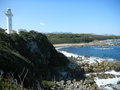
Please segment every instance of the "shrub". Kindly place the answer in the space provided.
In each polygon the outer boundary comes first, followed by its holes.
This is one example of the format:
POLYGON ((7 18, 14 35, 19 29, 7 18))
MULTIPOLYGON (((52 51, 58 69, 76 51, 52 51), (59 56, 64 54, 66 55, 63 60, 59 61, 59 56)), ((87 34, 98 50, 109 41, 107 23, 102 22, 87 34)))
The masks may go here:
POLYGON ((46 89, 49 89, 54 88, 55 84, 53 83, 55 82, 49 81, 44 80, 43 82, 42 80, 42 87, 46 89))

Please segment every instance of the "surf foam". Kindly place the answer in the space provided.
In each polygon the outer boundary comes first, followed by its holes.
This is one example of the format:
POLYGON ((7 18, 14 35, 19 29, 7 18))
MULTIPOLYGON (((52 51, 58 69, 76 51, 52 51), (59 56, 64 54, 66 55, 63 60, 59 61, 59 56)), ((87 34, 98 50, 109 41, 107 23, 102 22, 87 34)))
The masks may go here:
POLYGON ((64 54, 65 56, 70 57, 75 57, 77 59, 79 57, 81 57, 85 63, 89 63, 89 64, 98 62, 107 61, 114 61, 114 59, 110 58, 102 58, 90 56, 91 57, 86 59, 86 57, 85 56, 81 56, 73 53, 71 53, 64 51, 58 50, 64 47, 59 47, 61 48, 56 48, 56 50, 64 54))

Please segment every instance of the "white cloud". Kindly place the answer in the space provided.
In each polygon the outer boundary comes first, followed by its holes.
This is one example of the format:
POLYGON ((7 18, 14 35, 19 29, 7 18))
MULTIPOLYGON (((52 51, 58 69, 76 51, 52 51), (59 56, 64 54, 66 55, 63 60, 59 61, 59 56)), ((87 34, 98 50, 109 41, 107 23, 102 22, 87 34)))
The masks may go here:
POLYGON ((40 25, 43 26, 46 24, 42 22, 41 23, 40 21, 40 25))

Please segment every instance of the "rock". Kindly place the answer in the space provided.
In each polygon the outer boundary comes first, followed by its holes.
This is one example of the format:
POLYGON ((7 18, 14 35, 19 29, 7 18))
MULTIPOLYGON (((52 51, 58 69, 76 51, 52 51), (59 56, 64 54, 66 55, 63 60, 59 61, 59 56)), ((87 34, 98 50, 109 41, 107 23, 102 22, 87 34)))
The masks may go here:
POLYGON ((86 85, 87 80, 86 79, 83 83, 83 85, 86 85))
POLYGON ((66 84, 70 85, 71 84, 71 80, 67 80, 69 81, 66 81, 66 84))
POLYGON ((82 81, 81 79, 80 84, 83 84, 83 80, 82 81))
POLYGON ((61 79, 60 84, 64 85, 64 80, 62 80, 61 79))
POLYGON ((120 84, 120 81, 118 81, 117 84, 120 84))
POLYGON ((96 82, 93 80, 89 80, 89 84, 94 84, 96 82))

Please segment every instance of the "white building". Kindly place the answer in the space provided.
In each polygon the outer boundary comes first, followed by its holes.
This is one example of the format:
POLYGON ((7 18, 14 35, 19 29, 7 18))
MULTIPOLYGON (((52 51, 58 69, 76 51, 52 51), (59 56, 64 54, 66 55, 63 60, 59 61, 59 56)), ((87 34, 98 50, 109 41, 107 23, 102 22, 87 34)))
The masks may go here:
POLYGON ((27 30, 25 29, 19 29, 16 31, 18 35, 19 33, 20 32, 22 31, 27 32, 27 30))
POLYGON ((7 8, 7 10, 5 14, 7 19, 7 31, 6 31, 9 35, 11 33, 12 29, 12 16, 13 16, 10 8, 7 8))

